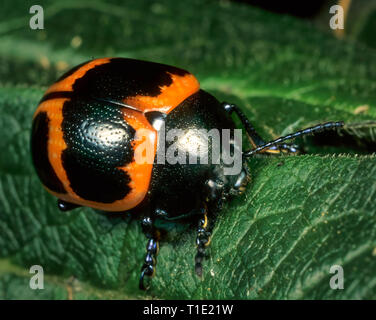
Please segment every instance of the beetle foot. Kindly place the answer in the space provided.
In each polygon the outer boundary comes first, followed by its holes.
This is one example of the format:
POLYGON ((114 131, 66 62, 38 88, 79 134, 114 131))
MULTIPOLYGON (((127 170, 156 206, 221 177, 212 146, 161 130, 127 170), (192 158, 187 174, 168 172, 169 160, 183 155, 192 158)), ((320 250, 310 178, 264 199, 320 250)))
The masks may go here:
POLYGON ((153 220, 149 217, 143 217, 142 224, 143 230, 148 239, 146 247, 146 254, 143 266, 142 265, 139 286, 140 290, 149 290, 151 283, 151 278, 155 275, 156 263, 156 256, 158 255, 159 247, 159 242, 158 242, 160 235, 158 230, 154 227, 153 220), (144 282, 145 281, 145 277, 148 278, 146 286, 144 282))
POLYGON ((208 221, 206 211, 206 209, 203 217, 199 219, 197 233, 196 244, 197 248, 197 252, 195 258, 195 270, 196 274, 200 277, 202 277, 202 272, 203 270, 202 265, 202 261, 205 259, 206 255, 206 247, 210 244, 211 238, 210 239, 211 233, 208 229, 208 221))

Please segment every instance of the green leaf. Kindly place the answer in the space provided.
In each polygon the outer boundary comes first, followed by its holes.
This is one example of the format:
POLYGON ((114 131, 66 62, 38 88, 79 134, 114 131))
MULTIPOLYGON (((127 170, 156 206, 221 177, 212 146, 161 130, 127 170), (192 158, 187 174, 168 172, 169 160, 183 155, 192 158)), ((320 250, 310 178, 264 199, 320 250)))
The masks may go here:
POLYGON ((166 0, 151 4, 147 1, 112 2, 88 1, 41 2, 45 12, 45 30, 30 30, 28 22, 31 3, 7 1, 0 13, 0 133, 0 283, 0 299, 125 299, 129 298, 220 299, 228 298, 251 299, 376 299, 376 161, 375 156, 365 154, 370 150, 375 150, 376 106, 376 52, 354 42, 340 41, 302 21, 269 13, 241 4, 211 1, 181 2, 166 0), (218 216, 202 280, 194 274, 195 236, 194 227, 178 223, 168 226, 170 231, 161 243, 156 276, 148 293, 138 291, 139 271, 144 258, 146 241, 138 222, 128 214, 110 215, 87 208, 62 213, 57 210, 56 200, 44 190, 30 162, 29 139, 32 115, 46 87, 70 67, 89 59, 103 56, 123 56, 169 63, 187 69, 196 74, 203 88, 220 99, 237 103, 245 112, 265 139, 271 139, 322 121, 345 120, 346 127, 341 136, 333 136, 346 154, 329 155, 337 146, 328 149, 308 139, 303 141, 311 155, 249 159, 252 180, 244 194, 227 203, 218 216), (31 265, 42 265, 45 272, 45 290, 29 289, 31 265), (329 287, 332 265, 341 265, 344 270, 344 290, 334 290, 329 287))

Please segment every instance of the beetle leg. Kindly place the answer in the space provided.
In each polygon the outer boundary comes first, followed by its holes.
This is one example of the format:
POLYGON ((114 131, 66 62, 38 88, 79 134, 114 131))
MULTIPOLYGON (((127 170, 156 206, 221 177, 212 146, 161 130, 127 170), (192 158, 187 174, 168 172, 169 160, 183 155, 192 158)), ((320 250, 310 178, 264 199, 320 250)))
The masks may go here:
POLYGON ((206 249, 209 244, 210 244, 211 238, 211 233, 209 229, 207 214, 207 210, 206 205, 205 207, 202 211, 202 213, 198 221, 197 236, 196 240, 197 252, 195 258, 195 270, 196 274, 200 277, 202 276, 202 262, 206 256, 206 249))
MULTIPOLYGON (((255 148, 266 143, 259 135, 256 131, 254 127, 246 116, 237 105, 224 102, 223 101, 222 106, 231 116, 232 112, 236 113, 246 131, 249 140, 254 149, 255 148)), ((279 154, 284 153, 295 154, 299 153, 298 145, 284 143, 279 145, 273 146, 262 151, 262 152, 270 154, 279 154)))
POLYGON ((79 205, 64 201, 65 200, 58 199, 57 201, 57 205, 59 209, 59 210, 64 212, 72 210, 76 208, 81 207, 80 205, 79 205))
POLYGON ((141 269, 141 272, 139 284, 139 288, 142 290, 147 290, 150 286, 150 278, 148 283, 145 287, 144 280, 145 276, 149 278, 153 277, 155 274, 156 261, 156 257, 158 253, 159 247, 159 239, 160 235, 158 230, 154 227, 154 221, 149 217, 144 217, 142 221, 142 225, 143 231, 146 236, 148 240, 146 247, 146 254, 144 263, 141 269))

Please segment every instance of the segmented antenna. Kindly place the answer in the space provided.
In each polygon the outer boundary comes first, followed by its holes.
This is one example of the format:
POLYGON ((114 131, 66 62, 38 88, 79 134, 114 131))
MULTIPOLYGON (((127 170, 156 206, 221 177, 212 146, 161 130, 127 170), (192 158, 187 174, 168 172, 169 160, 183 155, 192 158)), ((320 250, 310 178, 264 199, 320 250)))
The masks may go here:
POLYGON ((319 124, 315 126, 304 129, 288 135, 279 138, 261 145, 256 148, 252 150, 247 151, 243 153, 243 157, 249 157, 267 148, 271 147, 287 140, 293 139, 297 137, 309 134, 312 134, 316 132, 320 132, 333 129, 334 129, 345 126, 343 121, 338 121, 340 122, 328 122, 323 124, 319 124))

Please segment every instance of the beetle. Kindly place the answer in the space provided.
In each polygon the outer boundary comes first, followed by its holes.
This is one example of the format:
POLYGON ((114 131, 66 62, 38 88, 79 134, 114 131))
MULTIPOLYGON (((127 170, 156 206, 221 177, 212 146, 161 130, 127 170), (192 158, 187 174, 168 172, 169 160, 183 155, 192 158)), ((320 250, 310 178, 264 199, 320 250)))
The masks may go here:
MULTIPOLYGON (((283 142, 303 135, 343 126, 343 122, 329 122, 305 129, 269 142, 264 141, 239 107, 234 104, 219 101, 209 93, 201 89, 198 81, 191 73, 179 68, 158 63, 125 58, 101 58, 85 62, 68 71, 47 89, 34 114, 31 133, 31 148, 32 160, 38 176, 46 190, 58 198, 58 209, 65 211, 84 206, 110 212, 139 211, 143 231, 147 239, 145 260, 142 266, 139 285, 140 289, 148 289, 150 282, 145 286, 145 279, 154 276, 160 231, 155 225, 156 219, 172 220, 187 217, 197 220, 195 271, 198 276, 202 276, 202 262, 206 255, 205 249, 209 243, 215 215, 229 197, 243 192, 249 180, 249 174, 246 159, 257 153, 276 154, 287 153, 298 154, 297 146, 283 142), (232 137, 228 142, 233 153, 240 150, 242 168, 235 174, 227 175, 223 173, 228 166, 221 155, 214 161, 200 161, 205 157, 214 160, 213 156, 200 154, 196 164, 162 162, 155 159, 162 146, 176 146, 175 154, 197 148, 197 144, 203 139, 196 129, 236 130, 233 114, 239 118, 252 146, 251 150, 243 151, 241 143, 232 137), (136 155, 141 145, 147 143, 150 161, 136 161, 136 155), (166 133, 177 128, 185 133, 172 141, 161 135, 162 127, 166 133)), ((226 143, 221 135, 219 146, 226 143)))

